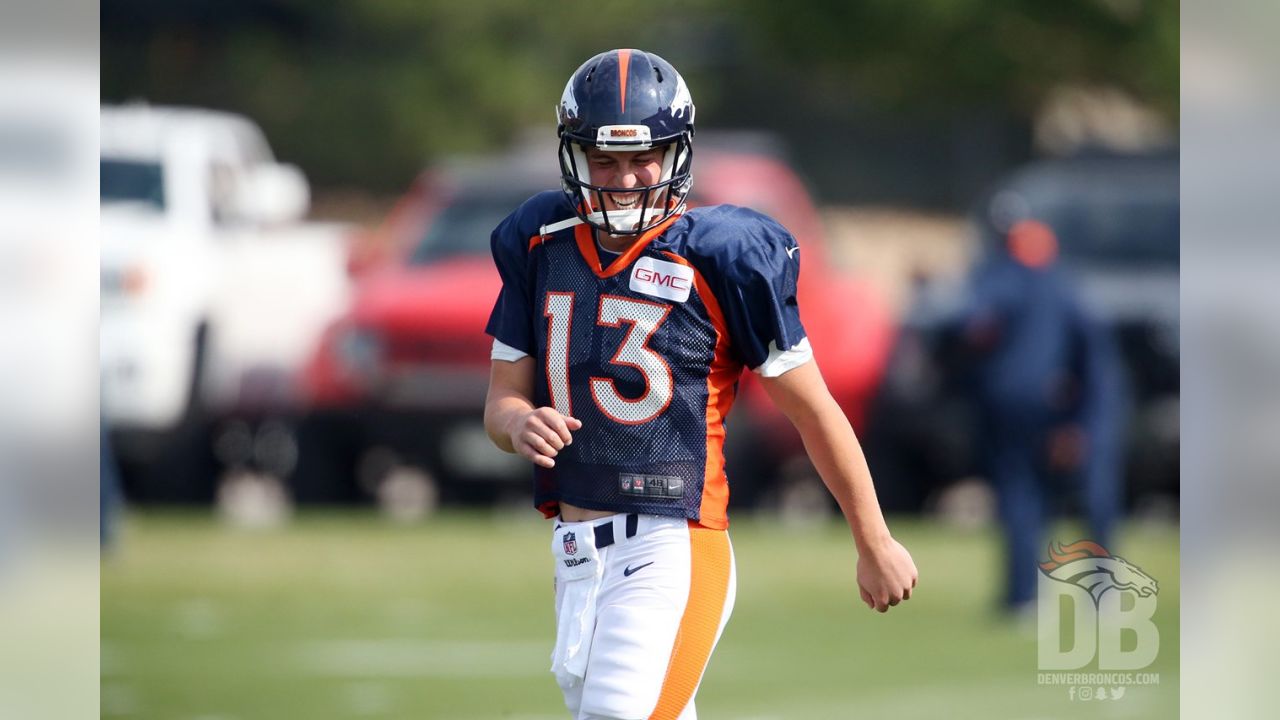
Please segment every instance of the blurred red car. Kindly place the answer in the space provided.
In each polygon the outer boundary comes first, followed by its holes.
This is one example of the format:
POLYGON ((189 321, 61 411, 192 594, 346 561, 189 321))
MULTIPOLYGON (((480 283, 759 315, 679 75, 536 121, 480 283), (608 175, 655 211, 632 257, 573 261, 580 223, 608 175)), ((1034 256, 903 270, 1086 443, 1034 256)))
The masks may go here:
MULTIPOLYGON (((362 455, 374 448, 391 449, 399 461, 423 468, 437 481, 444 500, 493 499, 496 493, 525 493, 528 468, 522 459, 499 452, 488 440, 481 425, 491 340, 483 331, 501 282, 489 254, 489 232, 515 207, 536 192, 559 186, 553 150, 452 166, 423 173, 366 242, 351 261, 360 281, 351 311, 326 332, 305 373, 318 435, 310 447, 321 455, 301 465, 321 471, 354 472, 362 455)), ((793 171, 758 136, 699 136, 691 205, 728 203, 755 208, 777 219, 798 238, 803 255, 799 300, 814 352, 830 390, 856 429, 862 426, 868 402, 884 371, 895 330, 886 300, 868 283, 829 266, 823 226, 808 192, 793 171)), ((804 452, 797 434, 766 397, 754 374, 747 372, 741 382, 726 449, 735 505, 754 504, 785 461, 804 452)), ((298 487, 304 501, 309 491, 325 497, 324 489, 298 487)), ((343 481, 330 479, 329 496, 343 481)))

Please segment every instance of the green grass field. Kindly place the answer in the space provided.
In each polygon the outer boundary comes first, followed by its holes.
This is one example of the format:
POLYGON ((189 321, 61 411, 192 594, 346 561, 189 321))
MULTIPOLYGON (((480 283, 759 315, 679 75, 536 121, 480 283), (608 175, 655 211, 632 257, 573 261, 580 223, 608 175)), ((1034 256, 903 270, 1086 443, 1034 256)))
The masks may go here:
MULTIPOLYGON (((534 519, 447 514, 415 526, 394 526, 370 514, 303 514, 281 530, 232 530, 204 513, 146 513, 127 516, 119 542, 102 564, 102 716, 188 720, 364 718, 564 718, 566 714, 547 666, 553 636, 547 526, 534 519)), ((911 519, 890 520, 896 534, 912 552, 922 575, 915 599, 883 616, 861 606, 854 580, 855 550, 841 522, 792 529, 762 520, 737 518, 731 531, 739 568, 738 604, 698 694, 699 715, 706 720, 786 718, 1174 718, 1178 712, 1178 539, 1176 527, 1130 527, 1115 550, 1159 580, 1160 657, 1148 671, 1160 673, 1159 686, 1132 686, 1121 700, 1072 701, 1065 688, 1037 686, 1034 630, 999 621, 990 610, 999 585, 997 540, 992 532, 962 532, 911 519)))

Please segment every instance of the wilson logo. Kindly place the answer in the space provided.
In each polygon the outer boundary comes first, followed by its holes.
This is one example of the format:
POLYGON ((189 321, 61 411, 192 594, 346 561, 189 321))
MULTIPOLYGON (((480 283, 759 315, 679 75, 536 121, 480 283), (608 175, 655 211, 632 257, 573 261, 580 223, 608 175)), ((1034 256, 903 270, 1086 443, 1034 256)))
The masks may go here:
POLYGON ((692 268, 679 264, 642 256, 636 263, 631 273, 629 286, 632 291, 677 302, 686 302, 692 289, 694 276, 692 268))

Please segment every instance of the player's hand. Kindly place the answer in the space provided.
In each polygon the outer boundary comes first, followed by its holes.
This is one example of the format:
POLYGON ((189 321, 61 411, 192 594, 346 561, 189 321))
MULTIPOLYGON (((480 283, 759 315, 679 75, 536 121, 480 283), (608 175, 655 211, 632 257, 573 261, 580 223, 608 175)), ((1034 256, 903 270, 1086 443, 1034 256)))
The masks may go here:
POLYGON ((918 579, 918 572, 910 553, 899 543, 890 537, 877 546, 861 550, 857 566, 857 580, 862 600, 871 608, 882 613, 910 597, 918 579))
POLYGON ((541 467, 552 468, 555 464, 554 457, 567 445, 572 443, 572 432, 582 428, 581 421, 570 416, 563 415, 551 407, 540 407, 520 416, 512 423, 509 432, 513 447, 517 453, 541 467))

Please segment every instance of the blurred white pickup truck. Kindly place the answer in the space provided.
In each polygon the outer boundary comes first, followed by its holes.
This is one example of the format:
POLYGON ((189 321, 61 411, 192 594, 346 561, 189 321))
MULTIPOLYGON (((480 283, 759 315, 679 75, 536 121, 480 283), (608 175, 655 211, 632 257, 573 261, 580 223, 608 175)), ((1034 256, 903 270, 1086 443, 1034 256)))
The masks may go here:
POLYGON ((102 410, 107 426, 126 439, 147 438, 141 442, 117 444, 120 454, 160 441, 195 416, 217 419, 266 416, 298 410, 297 373, 325 325, 347 306, 350 286, 346 268, 345 228, 338 224, 301 222, 309 207, 309 186, 298 168, 276 162, 260 128, 244 117, 217 111, 137 105, 101 108, 101 330, 102 410))

